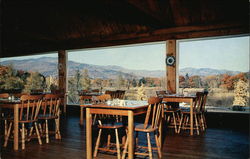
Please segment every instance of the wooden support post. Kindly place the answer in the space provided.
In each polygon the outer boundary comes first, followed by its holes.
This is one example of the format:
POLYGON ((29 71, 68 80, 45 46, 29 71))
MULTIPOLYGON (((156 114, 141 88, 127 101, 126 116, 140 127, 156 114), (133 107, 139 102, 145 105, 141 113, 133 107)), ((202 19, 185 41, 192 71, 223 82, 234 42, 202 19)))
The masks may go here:
POLYGON ((168 40, 166 43, 166 48, 167 46, 166 52, 167 50, 166 56, 168 57, 173 56, 175 60, 174 64, 170 66, 171 65, 167 65, 166 68, 166 72, 167 91, 171 93, 176 93, 176 83, 177 85, 176 80, 176 40, 168 40))
POLYGON ((67 62, 68 58, 67 53, 65 50, 61 50, 59 51, 58 52, 58 65, 59 81, 59 89, 63 91, 64 95, 64 107, 63 112, 66 113, 67 97, 67 62))

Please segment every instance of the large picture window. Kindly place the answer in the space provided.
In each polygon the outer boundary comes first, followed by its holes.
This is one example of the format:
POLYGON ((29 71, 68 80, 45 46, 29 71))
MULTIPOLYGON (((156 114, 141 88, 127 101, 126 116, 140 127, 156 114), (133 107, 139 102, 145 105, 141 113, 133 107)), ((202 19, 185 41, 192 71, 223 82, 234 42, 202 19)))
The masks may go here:
POLYGON ((210 111, 221 111, 244 110, 249 110, 249 47, 249 36, 244 36, 240 37, 228 37, 212 39, 204 39, 183 41, 179 41, 179 78, 179 92, 187 92, 192 93, 201 90, 207 90, 209 93, 206 108, 210 111))
POLYGON ((101 92, 105 92, 107 90, 126 90, 125 99, 137 99, 138 91, 139 88, 144 87, 146 98, 155 95, 155 90, 161 89, 165 89, 166 67, 164 62, 166 51, 165 42, 160 43, 155 43, 136 45, 102 48, 72 51, 68 51, 68 86, 69 96, 68 104, 77 104, 79 98, 78 94, 83 90, 92 90, 97 89, 101 92))

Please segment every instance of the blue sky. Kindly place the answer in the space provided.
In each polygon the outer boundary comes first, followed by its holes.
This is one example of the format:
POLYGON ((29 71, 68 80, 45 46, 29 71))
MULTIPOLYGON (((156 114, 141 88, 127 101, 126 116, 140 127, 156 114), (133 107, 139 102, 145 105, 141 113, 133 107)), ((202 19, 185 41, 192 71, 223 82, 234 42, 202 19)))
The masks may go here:
MULTIPOLYGON (((249 35, 244 37, 224 38, 219 39, 184 41, 186 40, 179 41, 179 61, 180 59, 179 67, 182 68, 188 67, 201 68, 207 68, 224 69, 236 71, 242 71, 244 72, 249 71, 249 35)), ((99 65, 115 65, 124 67, 129 69, 133 69, 160 70, 165 70, 165 57, 166 51, 165 42, 161 42, 159 43, 154 43, 138 45, 128 46, 113 47, 81 50, 69 51, 68 59, 74 61, 84 63, 99 65)), ((22 57, 18 57, 13 59, 19 59, 36 58, 47 56, 48 57, 57 57, 57 54, 50 53, 52 54, 41 55, 22 57)), ((3 58, 2 57, 1 61, 5 60, 9 60, 14 58, 3 58)))
POLYGON ((180 61, 180 68, 190 67, 199 68, 207 68, 224 69, 236 71, 241 71, 245 72, 249 71, 249 36, 245 37, 226 38, 206 40, 188 41, 184 41, 179 43, 180 61))

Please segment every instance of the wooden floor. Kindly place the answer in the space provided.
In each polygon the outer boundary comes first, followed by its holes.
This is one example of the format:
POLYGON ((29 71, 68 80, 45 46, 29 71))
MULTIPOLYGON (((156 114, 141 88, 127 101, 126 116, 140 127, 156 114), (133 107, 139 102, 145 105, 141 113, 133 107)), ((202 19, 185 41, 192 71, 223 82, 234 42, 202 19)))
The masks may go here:
MULTIPOLYGON (((163 158, 172 159, 179 159, 188 158, 193 159, 214 158, 237 159, 245 159, 249 158, 249 136, 248 131, 243 131, 226 129, 218 128, 208 128, 206 132, 199 136, 195 136, 191 137, 187 134, 183 134, 179 135, 174 134, 172 130, 164 130, 163 158)), ((79 126, 79 120, 78 116, 70 115, 71 116, 64 117, 61 121, 61 126, 62 140, 58 141, 51 137, 51 143, 39 146, 37 141, 35 139, 31 142, 27 143, 26 150, 16 152, 12 150, 12 143, 9 144, 8 148, 2 148, 2 159, 85 159, 86 154, 85 139, 85 130, 84 126, 79 126)), ((116 156, 112 155, 99 153, 97 158, 102 158, 109 159, 116 158, 116 156)), ((146 136, 141 135, 142 142, 145 137, 146 136)), ((157 158, 157 153, 154 153, 154 158, 157 158)))

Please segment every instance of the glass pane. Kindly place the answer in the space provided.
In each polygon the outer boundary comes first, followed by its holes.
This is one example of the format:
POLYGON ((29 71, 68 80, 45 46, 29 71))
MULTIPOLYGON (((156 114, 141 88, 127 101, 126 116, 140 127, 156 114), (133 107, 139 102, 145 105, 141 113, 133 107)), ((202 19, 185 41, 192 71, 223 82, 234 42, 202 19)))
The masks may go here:
POLYGON ((165 68, 165 47, 166 49, 165 43, 158 43, 113 47, 93 49, 73 51, 68 51, 68 66, 69 72, 68 76, 69 104, 77 104, 79 98, 78 93, 83 90, 90 90, 97 89, 103 93, 107 90, 126 90, 125 99, 137 99, 138 88, 143 87, 145 97, 154 95, 156 89, 165 89, 165 74, 166 76, 165 68))
POLYGON ((58 71, 57 67, 58 63, 58 53, 50 53, 50 54, 27 56, 7 58, 1 58, 0 61, 0 92, 13 92, 22 93, 20 92, 27 93, 31 93, 32 91, 49 92, 53 89, 58 89, 58 71))
POLYGON ((191 93, 198 91, 208 90, 209 94, 206 108, 211 111, 218 111, 245 110, 249 110, 249 100, 248 102, 249 94, 248 84, 249 82, 249 36, 245 36, 243 37, 224 38, 187 41, 179 41, 179 65, 180 69, 179 76, 179 89, 180 93, 186 92, 191 93))

